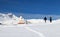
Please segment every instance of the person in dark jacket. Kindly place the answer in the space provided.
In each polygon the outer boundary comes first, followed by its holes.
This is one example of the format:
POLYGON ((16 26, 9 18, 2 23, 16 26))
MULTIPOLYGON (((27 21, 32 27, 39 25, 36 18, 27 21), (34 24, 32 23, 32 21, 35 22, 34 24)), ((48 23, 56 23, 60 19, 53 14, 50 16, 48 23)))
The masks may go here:
POLYGON ((52 17, 50 17, 50 23, 52 23, 52 17))
POLYGON ((44 18, 45 24, 47 19, 45 16, 44 18))

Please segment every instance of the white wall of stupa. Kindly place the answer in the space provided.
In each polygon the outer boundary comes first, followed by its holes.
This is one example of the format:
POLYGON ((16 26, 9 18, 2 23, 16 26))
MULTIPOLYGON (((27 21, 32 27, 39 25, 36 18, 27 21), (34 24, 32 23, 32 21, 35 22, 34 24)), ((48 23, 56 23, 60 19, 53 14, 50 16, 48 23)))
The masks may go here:
POLYGON ((21 16, 20 16, 18 24, 25 24, 25 21, 23 17, 21 16))

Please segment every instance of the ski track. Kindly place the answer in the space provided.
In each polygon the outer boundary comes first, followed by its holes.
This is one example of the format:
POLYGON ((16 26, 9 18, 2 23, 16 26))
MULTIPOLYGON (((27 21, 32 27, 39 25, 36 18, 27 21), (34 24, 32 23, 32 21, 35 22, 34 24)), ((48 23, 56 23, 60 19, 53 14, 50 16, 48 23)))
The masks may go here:
POLYGON ((28 27, 24 27, 24 28, 37 34, 41 37, 45 37, 42 33, 32 29, 28 27))

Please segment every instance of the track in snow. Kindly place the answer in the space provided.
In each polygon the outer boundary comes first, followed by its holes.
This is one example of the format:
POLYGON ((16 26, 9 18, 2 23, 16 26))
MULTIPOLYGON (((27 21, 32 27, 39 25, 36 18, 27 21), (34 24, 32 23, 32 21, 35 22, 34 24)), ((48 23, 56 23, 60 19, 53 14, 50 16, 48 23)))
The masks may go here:
POLYGON ((25 27, 26 29, 33 32, 37 34, 41 37, 45 37, 42 33, 29 28, 30 27, 25 27))

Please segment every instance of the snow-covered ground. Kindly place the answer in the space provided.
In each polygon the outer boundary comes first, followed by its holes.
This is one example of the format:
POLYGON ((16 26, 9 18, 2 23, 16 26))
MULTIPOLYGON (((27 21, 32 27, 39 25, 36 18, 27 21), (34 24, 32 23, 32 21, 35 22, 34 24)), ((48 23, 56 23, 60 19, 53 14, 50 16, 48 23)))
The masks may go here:
POLYGON ((45 24, 43 25, 39 24, 35 25, 31 24, 27 25, 29 24, 25 25, 24 24, 20 25, 16 25, 12 26, 14 25, 8 26, 2 26, 1 24, 0 29, 0 37, 60 37, 60 25, 58 24, 45 24), (23 25, 24 25, 24 26, 23 27, 23 25))
POLYGON ((54 19, 52 23, 49 22, 49 20, 47 20, 46 24, 43 19, 26 19, 24 20, 28 23, 26 24, 18 24, 19 20, 19 17, 16 16, 11 14, 12 13, 6 14, 4 14, 0 13, 0 37, 60 37, 60 19, 55 20, 54 19))

